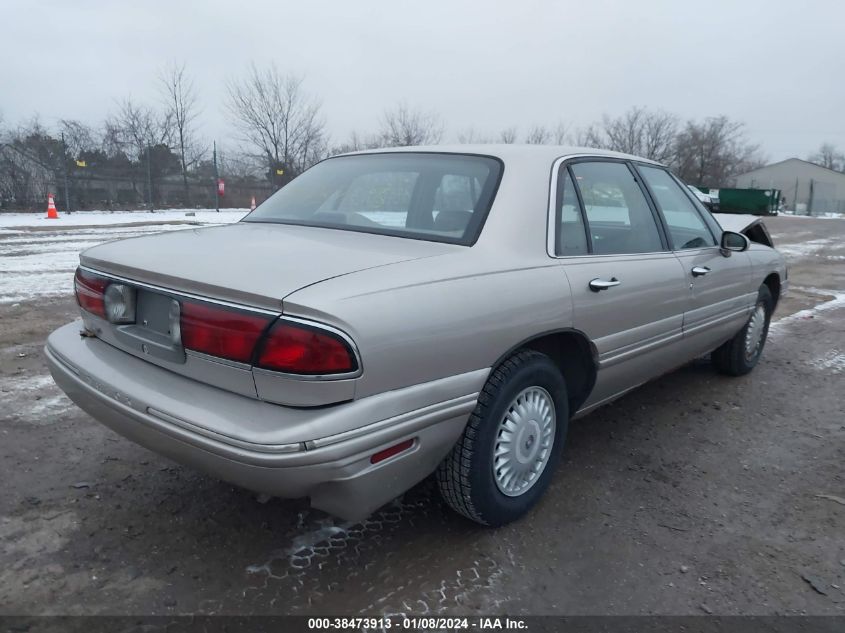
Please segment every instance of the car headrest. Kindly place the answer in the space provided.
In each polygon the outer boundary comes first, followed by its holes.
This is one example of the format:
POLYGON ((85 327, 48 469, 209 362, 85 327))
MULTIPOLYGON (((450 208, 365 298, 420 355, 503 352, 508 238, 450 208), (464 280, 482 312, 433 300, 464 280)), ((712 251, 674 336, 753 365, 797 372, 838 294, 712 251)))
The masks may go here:
POLYGON ((472 212, 468 211, 440 211, 437 215, 434 221, 434 229, 440 231, 464 231, 467 227, 472 216, 472 212))

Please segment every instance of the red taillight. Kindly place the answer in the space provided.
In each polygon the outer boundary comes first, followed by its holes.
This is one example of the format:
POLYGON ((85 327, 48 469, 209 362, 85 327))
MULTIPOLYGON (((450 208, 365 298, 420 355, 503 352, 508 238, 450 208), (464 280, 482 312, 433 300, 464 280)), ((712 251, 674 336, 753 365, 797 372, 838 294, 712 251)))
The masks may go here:
POLYGON ((182 301, 180 325, 182 345, 186 348, 214 356, 245 363, 250 363, 257 342, 272 318, 214 305, 187 301, 182 301))
POLYGON ((262 346, 257 365, 262 368, 289 373, 315 375, 338 374, 356 371, 358 366, 355 356, 348 343, 339 336, 329 331, 280 319, 273 326, 267 334, 262 346))
POLYGON ((74 280, 74 285, 76 297, 79 306, 84 310, 102 318, 106 318, 104 295, 106 287, 109 283, 108 279, 86 271, 77 267, 74 280))

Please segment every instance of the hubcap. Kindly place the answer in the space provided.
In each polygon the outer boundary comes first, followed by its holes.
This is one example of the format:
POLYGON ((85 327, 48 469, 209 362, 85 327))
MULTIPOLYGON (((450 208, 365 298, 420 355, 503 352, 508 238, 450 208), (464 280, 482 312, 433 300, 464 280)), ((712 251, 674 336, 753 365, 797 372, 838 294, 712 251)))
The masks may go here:
POLYGON ((493 474, 498 489, 507 496, 515 497, 523 494, 534 485, 542 473, 549 459, 554 441, 556 422, 554 403, 549 393, 541 387, 534 386, 525 389, 516 396, 509 406, 499 424, 493 450, 493 474))
POLYGON ((748 323, 745 339, 745 352, 746 360, 751 360, 758 352, 762 344, 765 330, 765 325, 766 317, 764 305, 757 305, 748 323))

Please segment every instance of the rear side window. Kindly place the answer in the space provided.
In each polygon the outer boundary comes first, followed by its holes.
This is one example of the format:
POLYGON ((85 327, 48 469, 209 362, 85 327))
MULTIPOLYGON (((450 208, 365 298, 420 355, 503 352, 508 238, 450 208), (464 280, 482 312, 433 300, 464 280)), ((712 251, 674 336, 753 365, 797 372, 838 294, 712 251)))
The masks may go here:
POLYGON ((575 162, 571 166, 583 203, 594 254, 620 254, 664 251, 654 216, 643 193, 627 165, 622 162, 575 162))
POLYGON ((672 240, 673 248, 677 250, 700 248, 715 246, 717 242, 687 194, 668 172, 660 168, 639 165, 638 169, 649 187, 662 213, 672 240))
POLYGON ((588 253, 588 246, 585 228, 574 184, 566 166, 561 166, 558 181, 557 207, 556 211, 558 220, 557 233, 556 256, 571 256, 584 255, 588 253))
POLYGON ((399 236, 469 245, 477 239, 492 202, 502 171, 501 162, 491 157, 469 155, 401 152, 344 156, 325 160, 307 171, 277 192, 242 221, 301 225, 399 236))

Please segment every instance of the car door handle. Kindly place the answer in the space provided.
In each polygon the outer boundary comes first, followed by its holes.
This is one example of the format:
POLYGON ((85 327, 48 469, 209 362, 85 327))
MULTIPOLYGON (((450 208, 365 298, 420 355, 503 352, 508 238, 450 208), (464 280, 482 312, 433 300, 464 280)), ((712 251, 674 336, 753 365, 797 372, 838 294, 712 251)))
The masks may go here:
POLYGON ((598 278, 594 279, 589 282, 589 286, 591 290, 597 292, 611 288, 617 286, 621 283, 617 278, 614 277, 609 280, 605 280, 598 278))
POLYGON ((703 276, 711 272, 711 268, 704 266, 694 266, 691 270, 692 275, 695 277, 703 276))

